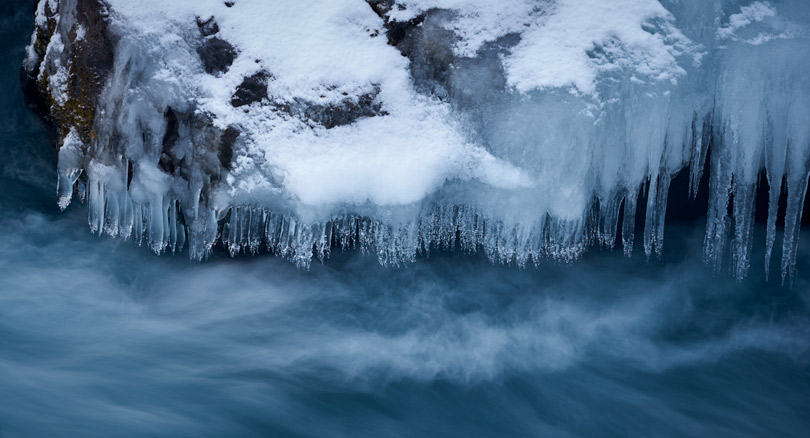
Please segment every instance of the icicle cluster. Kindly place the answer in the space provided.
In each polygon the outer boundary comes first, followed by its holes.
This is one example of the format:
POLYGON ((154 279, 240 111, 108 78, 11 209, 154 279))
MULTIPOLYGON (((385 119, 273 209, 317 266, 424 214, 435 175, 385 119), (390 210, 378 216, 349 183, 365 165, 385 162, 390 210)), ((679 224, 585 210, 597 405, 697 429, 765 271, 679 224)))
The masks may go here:
MULTIPOLYGON (((75 190, 89 206, 91 230, 146 242, 156 253, 188 246, 191 259, 204 259, 220 241, 232 254, 269 250, 305 268, 313 257, 327 257, 332 247, 356 247, 376 254, 382 264, 397 265, 434 249, 484 251, 493 262, 523 266, 546 259, 573 261, 592 245, 613 247, 620 232, 625 255, 633 253, 637 211, 644 211, 643 250, 648 257, 662 252, 669 190, 673 178, 687 167, 693 197, 707 168, 710 198, 704 249, 705 261, 716 269, 728 265, 736 278, 744 279, 750 264, 757 186, 764 171, 769 195, 766 243, 766 273, 776 244, 777 227, 782 226, 781 277, 794 277, 801 218, 810 169, 810 4, 798 1, 693 0, 621 0, 627 8, 608 8, 600 0, 473 2, 343 0, 310 4, 331 18, 308 26, 306 10, 283 2, 241 2, 229 9, 218 2, 178 2, 177 8, 155 16, 149 8, 111 0, 110 27, 117 37, 114 67, 97 104, 91 139, 69 129, 59 144, 59 206, 67 207, 75 190), (198 57, 217 46, 236 59, 219 71, 198 57), (783 222, 777 220, 781 196, 788 206, 783 222), (249 33, 261 25, 271 29, 259 36, 249 33)), ((41 60, 30 58, 26 65, 43 64, 63 49, 53 45, 41 60)), ((70 78, 70 62, 62 64, 70 78)))

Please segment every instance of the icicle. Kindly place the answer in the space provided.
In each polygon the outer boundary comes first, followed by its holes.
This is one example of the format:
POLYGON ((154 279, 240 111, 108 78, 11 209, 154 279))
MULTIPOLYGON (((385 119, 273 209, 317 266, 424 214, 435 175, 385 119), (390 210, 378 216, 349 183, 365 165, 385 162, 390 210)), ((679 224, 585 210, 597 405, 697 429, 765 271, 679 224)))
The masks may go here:
POLYGON ((712 115, 707 115, 701 122, 697 117, 697 113, 694 113, 691 129, 692 135, 690 145, 691 154, 690 165, 690 195, 693 199, 697 196, 704 169, 708 151, 711 145, 712 133, 712 115))
MULTIPOLYGON (((265 106, 261 123, 225 102, 218 102, 221 86, 207 87, 230 77, 213 77, 206 85, 184 80, 183 65, 198 65, 197 43, 182 35, 167 45, 125 25, 116 43, 114 64, 100 96, 93 96, 92 144, 83 144, 77 128, 68 127, 59 149, 57 192, 59 208, 67 208, 75 191, 87 204, 91 231, 131 238, 159 253, 182 248, 187 239, 190 259, 202 260, 220 241, 231 255, 266 249, 303 267, 329 256, 332 245, 375 255, 382 264, 395 266, 434 251, 480 251, 494 262, 521 266, 547 258, 564 261, 576 260, 591 244, 614 248, 620 226, 624 254, 630 256, 634 248, 639 193, 647 192, 642 245, 646 256, 661 255, 671 177, 690 165, 689 195, 696 198, 709 154, 709 203, 703 258, 719 272, 728 251, 734 276, 744 278, 750 266, 757 176, 765 169, 770 187, 765 251, 767 275, 777 233, 777 210, 784 189, 788 206, 781 264, 783 276, 793 278, 803 197, 807 187, 810 85, 806 73, 810 56, 807 33, 791 31, 805 27, 808 9, 795 2, 769 5, 768 19, 748 17, 735 1, 721 7, 709 2, 667 2, 671 13, 657 21, 626 27, 648 42, 635 48, 629 40, 593 41, 573 59, 591 59, 592 79, 539 87, 514 88, 538 77, 516 73, 514 51, 492 52, 488 46, 472 52, 450 72, 446 100, 424 95, 403 105, 419 117, 405 116, 387 96, 408 96, 425 78, 407 77, 408 71, 390 71, 406 92, 389 92, 388 84, 379 84, 379 102, 391 113, 335 129, 265 106), (339 172, 318 181, 319 169, 359 164, 357 182, 339 172), (389 146, 421 130, 441 136, 414 137, 414 155, 389 146), (405 172, 392 183, 384 173, 406 167, 411 158, 420 164, 419 172, 405 172), (360 159, 344 163, 325 152, 344 148, 360 159), (167 77, 160 66, 169 63, 181 69, 167 77), (649 70, 665 64, 674 69, 649 76, 649 70), (435 112, 420 114, 426 101, 435 112), (659 48, 647 54, 648 43, 659 48)), ((49 92, 56 97, 66 44, 63 35, 49 41, 49 61, 30 55, 26 66, 50 68, 49 92)), ((295 90, 296 78, 284 79, 293 100, 316 89, 295 90)), ((516 52, 531 46, 536 35, 522 34, 516 52)), ((427 61, 411 59, 410 66, 431 71, 427 61)), ((312 110, 301 100, 299 113, 312 110)), ((346 84, 334 84, 341 97, 346 84)), ((459 59, 448 46, 448 60, 459 59)), ((118 11, 124 25, 128 14, 118 11)))
POLYGON ((706 263, 712 266, 715 273, 720 271, 724 254, 729 222, 727 212, 730 199, 732 176, 730 167, 731 159, 727 151, 715 142, 715 148, 712 156, 709 187, 712 198, 709 204, 707 219, 707 228, 704 240, 704 259, 706 263))
POLYGON ((616 236, 618 231, 620 210, 623 197, 616 195, 602 205, 600 215, 601 219, 598 234, 598 239, 600 244, 609 248, 615 247, 616 236))
POLYGON ((657 177, 652 178, 648 191, 648 195, 645 224, 644 241, 645 254, 649 258, 654 251, 660 257, 663 246, 664 234, 664 226, 666 211, 666 204, 671 180, 671 176, 665 170, 661 170, 657 177))
POLYGON ((634 244, 635 230, 635 222, 636 208, 639 194, 638 191, 630 191, 625 195, 624 202, 624 213, 622 227, 622 231, 623 249, 625 256, 630 257, 632 254, 634 244))
MULTIPOLYGON (((807 191, 810 174, 806 169, 803 176, 793 183, 789 183, 787 187, 787 208, 785 218, 785 229, 783 241, 781 269, 783 283, 786 277, 792 282, 795 277, 795 268, 802 212, 807 191)), ((809 167, 805 164, 805 168, 809 167)))
POLYGON ((732 245, 732 272, 739 281, 746 277, 750 263, 750 256, 754 218, 754 214, 756 191, 756 187, 742 183, 740 184, 734 184, 734 206, 735 236, 732 245))

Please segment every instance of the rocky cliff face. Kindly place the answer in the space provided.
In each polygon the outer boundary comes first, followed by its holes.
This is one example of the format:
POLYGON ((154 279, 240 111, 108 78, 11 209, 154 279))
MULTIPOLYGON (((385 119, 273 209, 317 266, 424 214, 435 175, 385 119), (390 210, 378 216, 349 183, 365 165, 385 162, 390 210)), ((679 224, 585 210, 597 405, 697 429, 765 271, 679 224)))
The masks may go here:
POLYGON ((99 98, 113 68, 115 42, 105 22, 109 7, 100 0, 75 0, 62 2, 50 1, 41 2, 36 12, 36 27, 23 69, 23 88, 32 107, 43 117, 58 126, 60 137, 65 137, 70 129, 74 129, 86 144, 96 135, 93 124, 99 98))
POLYGON ((592 244, 614 246, 620 228, 625 254, 633 251, 637 202, 641 202, 645 254, 661 252, 669 187, 676 174, 688 167, 692 195, 699 187, 708 149, 712 147, 706 257, 717 269, 728 256, 738 278, 747 271, 759 179, 764 172, 768 185, 766 246, 770 257, 779 223, 785 226, 781 269, 791 276, 810 163, 810 84, 805 73, 810 63, 810 7, 791 1, 715 1, 623 0, 607 4, 598 0, 408 0, 321 0, 302 7, 297 1, 218 1, 40 0, 36 13, 36 28, 24 66, 23 85, 32 107, 57 127, 59 154, 59 204, 65 208, 76 193, 89 205, 91 229, 147 242, 157 252, 180 249, 188 241, 191 258, 202 259, 218 241, 233 253, 265 247, 304 266, 336 245, 358 245, 377 254, 382 263, 398 263, 436 246, 486 251, 492 260, 522 265, 546 258, 573 260, 592 244))

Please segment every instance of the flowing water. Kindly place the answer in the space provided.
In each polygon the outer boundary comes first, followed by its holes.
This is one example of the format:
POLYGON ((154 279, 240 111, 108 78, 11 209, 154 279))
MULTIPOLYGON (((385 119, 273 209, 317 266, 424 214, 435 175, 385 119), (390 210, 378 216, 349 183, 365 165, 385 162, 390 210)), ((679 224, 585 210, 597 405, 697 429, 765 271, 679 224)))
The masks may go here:
MULTIPOLYGON (((32 1, 0 2, 0 121, 0 231, 0 437, 84 437, 305 436, 309 437, 580 436, 804 436, 810 435, 810 233, 803 232, 798 259, 799 276, 790 288, 754 269, 742 283, 724 272, 714 276, 700 259, 704 221, 668 225, 663 257, 647 261, 641 254, 626 259, 619 250, 595 250, 573 264, 546 263, 536 269, 495 266, 479 256, 439 252, 397 269, 379 267, 375 257, 348 250, 304 271, 269 255, 233 259, 219 253, 205 263, 189 262, 187 254, 157 256, 135 244, 90 234, 81 204, 59 213, 55 194, 55 154, 45 127, 24 105, 18 82, 19 67, 32 26, 32 1)), ((764 259, 763 248, 755 248, 752 266, 761 266, 764 259)))

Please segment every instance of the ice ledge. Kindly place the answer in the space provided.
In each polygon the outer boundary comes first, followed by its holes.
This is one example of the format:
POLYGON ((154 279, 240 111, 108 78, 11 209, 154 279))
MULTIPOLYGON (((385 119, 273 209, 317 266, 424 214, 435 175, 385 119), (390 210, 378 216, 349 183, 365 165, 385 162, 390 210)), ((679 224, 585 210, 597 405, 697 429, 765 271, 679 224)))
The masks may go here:
POLYGON ((75 192, 89 205, 92 230, 146 241, 157 253, 189 245, 191 258, 202 259, 220 240, 233 253, 267 247, 305 267, 313 256, 326 257, 331 246, 354 242, 391 264, 412 260, 416 254, 457 241, 463 250, 484 250, 493 261, 523 265, 545 258, 572 260, 594 243, 612 246, 621 227, 626 253, 632 251, 637 199, 645 193, 643 247, 648 257, 662 250, 669 184, 674 175, 689 166, 693 188, 698 188, 707 154, 711 148, 706 260, 717 269, 729 258, 734 275, 742 279, 749 269, 756 187, 763 171, 770 183, 766 248, 770 259, 779 225, 783 223, 782 277, 794 276, 795 254, 810 165, 810 47, 810 6, 788 1, 730 2, 623 0, 621 9, 587 1, 375 1, 347 0, 310 2, 214 1, 41 0, 26 63, 27 94, 60 129, 58 204, 65 208, 75 192), (783 221, 776 214, 783 191, 787 209, 783 221), (565 36, 573 29, 582 29, 573 40, 565 36))

